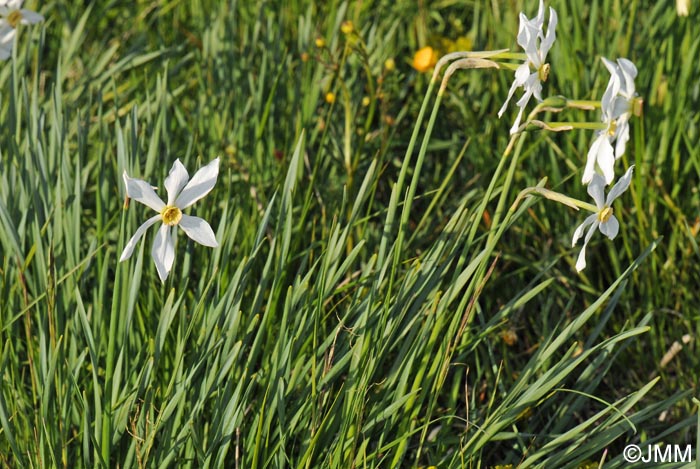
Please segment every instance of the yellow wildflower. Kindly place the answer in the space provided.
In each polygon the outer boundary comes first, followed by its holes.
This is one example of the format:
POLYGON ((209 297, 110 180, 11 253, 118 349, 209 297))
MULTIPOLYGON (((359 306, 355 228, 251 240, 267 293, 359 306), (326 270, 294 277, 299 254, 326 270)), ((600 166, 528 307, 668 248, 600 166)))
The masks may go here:
POLYGON ((413 63, 413 67, 418 71, 422 73, 426 72, 434 67, 437 62, 437 55, 433 48, 429 46, 426 46, 417 51, 414 56, 413 63))

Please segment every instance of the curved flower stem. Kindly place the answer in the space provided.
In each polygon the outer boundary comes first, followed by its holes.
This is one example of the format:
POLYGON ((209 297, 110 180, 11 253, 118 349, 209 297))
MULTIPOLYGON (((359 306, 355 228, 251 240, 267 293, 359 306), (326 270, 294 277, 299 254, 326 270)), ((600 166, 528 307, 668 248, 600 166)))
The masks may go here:
MULTIPOLYGON (((400 195, 402 194, 405 180, 413 152, 429 100, 442 70, 447 64, 456 60, 471 60, 478 64, 481 59, 496 58, 515 58, 507 49, 492 51, 458 52, 447 54, 439 59, 436 65, 427 90, 405 154, 396 184, 393 188, 381 239, 377 262, 377 267, 380 271, 385 265, 387 247, 392 232, 400 195)), ((457 68, 466 68, 466 62, 463 65, 454 69, 443 79, 439 93, 431 115, 428 127, 425 133, 423 143, 417 159, 412 182, 412 194, 408 199, 408 207, 404 206, 401 219, 407 219, 418 178, 434 123, 441 97, 446 81, 457 68)), ((400 249, 403 238, 399 238, 397 247, 400 249)))

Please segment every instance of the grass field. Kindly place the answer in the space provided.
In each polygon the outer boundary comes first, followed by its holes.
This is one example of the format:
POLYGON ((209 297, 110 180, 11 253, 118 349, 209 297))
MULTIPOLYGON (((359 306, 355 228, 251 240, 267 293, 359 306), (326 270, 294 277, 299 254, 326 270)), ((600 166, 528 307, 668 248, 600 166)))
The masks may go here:
MULTIPOLYGON (((581 179, 601 110, 562 106, 530 116, 548 123, 576 123, 571 130, 557 132, 530 125, 510 136, 521 88, 499 120, 522 50, 517 43, 520 11, 533 18, 538 2, 454 0, 194 1, 27 2, 24 7, 42 13, 43 22, 18 26, 12 54, 0 66, 0 467, 150 467, 305 468, 652 467, 625 462, 625 446, 692 445, 694 462, 699 449, 700 226, 700 82, 698 2, 691 3, 689 17, 679 15, 674 2, 550 0, 559 17, 542 96, 600 103, 610 76, 601 59, 629 58, 637 66, 636 91, 644 101, 643 114, 630 120, 630 141, 615 167, 616 179, 634 164, 632 185, 613 205, 621 229, 613 241, 596 232, 588 245, 585 270, 574 269, 582 244, 572 247, 572 234, 588 213, 540 196, 548 189, 592 204, 581 179), (178 158, 191 175, 218 157, 220 168, 214 189, 184 213, 209 221, 219 247, 200 246, 177 227, 174 267, 162 283, 150 252, 158 227, 149 229, 128 260, 118 262, 128 240, 153 211, 127 195, 123 174, 147 181, 165 198, 165 179, 178 158), (500 67, 456 70, 439 95, 440 79, 414 68, 414 53, 427 45, 437 52, 511 50, 492 58, 500 67)), ((533 97, 523 120, 537 105, 533 97)))

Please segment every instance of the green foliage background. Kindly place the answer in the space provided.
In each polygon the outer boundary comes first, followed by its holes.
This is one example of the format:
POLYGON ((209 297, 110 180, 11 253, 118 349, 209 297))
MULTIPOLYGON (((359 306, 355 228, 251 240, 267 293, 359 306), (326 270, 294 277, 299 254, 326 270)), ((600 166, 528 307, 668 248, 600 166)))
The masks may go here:
MULTIPOLYGON (((620 167, 636 164, 634 183, 615 208, 622 230, 613 242, 596 235, 588 250, 588 269, 577 275, 570 235, 584 215, 550 201, 528 198, 513 206, 517 193, 547 177, 547 187, 588 200, 579 179, 593 132, 526 132, 511 181, 501 173, 487 191, 508 143, 513 105, 500 121, 496 116, 512 80, 512 72, 492 70, 460 71, 451 79, 430 135, 421 172, 405 155, 430 79, 411 68, 413 52, 428 44, 445 51, 454 41, 477 50, 516 49, 519 11, 534 16, 536 2, 424 1, 135 1, 26 3, 46 16, 43 25, 20 27, 14 58, 0 65, 0 465, 7 467, 486 467, 509 464, 520 467, 622 466, 625 444, 697 444, 698 331, 699 130, 700 83, 698 5, 693 3, 689 18, 678 17, 673 2, 552 0, 560 18, 545 95, 598 100, 609 79, 599 57, 629 57, 638 67, 637 91, 645 100, 644 116, 633 120, 631 140, 620 167), (191 173, 217 156, 223 158, 218 185, 189 212, 210 221, 221 247, 210 250, 179 236, 174 269, 163 286, 150 259, 151 232, 127 263, 117 263, 123 244, 147 216, 148 208, 125 201, 122 171, 159 186, 177 157, 191 173), (660 363, 675 342, 683 346, 668 363, 660 363), (409 180, 418 184, 415 199, 405 199, 409 180), (387 224, 392 207, 408 218, 387 224), (493 223, 501 196, 507 212, 493 223), (407 170, 408 183, 397 189, 402 167, 407 170), (351 21, 355 32, 342 34, 341 22, 351 21)), ((552 121, 599 121, 598 112, 568 111, 546 115, 552 121)), ((431 127, 423 120, 419 140, 431 127)))

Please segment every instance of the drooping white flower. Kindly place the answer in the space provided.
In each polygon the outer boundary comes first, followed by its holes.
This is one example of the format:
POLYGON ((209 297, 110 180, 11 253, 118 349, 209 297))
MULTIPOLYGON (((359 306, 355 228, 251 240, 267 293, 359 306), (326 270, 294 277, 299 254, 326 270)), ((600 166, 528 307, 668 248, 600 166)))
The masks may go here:
POLYGON ((579 272, 586 267, 585 253, 587 245, 597 227, 608 239, 613 239, 617 236, 619 229, 619 223, 617 219, 613 214, 612 202, 627 190, 631 182, 634 166, 630 166, 624 175, 612 188, 606 198, 604 195, 604 189, 606 185, 604 178, 595 172, 587 189, 589 194, 594 200, 598 210, 583 221, 576 229, 573 235, 572 244, 573 248, 583 234, 585 229, 590 225, 590 227, 586 233, 583 246, 579 254, 576 264, 576 268, 579 272))
POLYGON ((155 210, 158 214, 150 218, 140 226, 125 247, 120 258, 120 263, 131 256, 136 245, 147 229, 158 221, 163 222, 153 243, 152 254, 161 282, 165 281, 172 267, 174 259, 174 244, 172 232, 175 226, 180 226, 189 237, 200 244, 211 247, 218 247, 213 230, 207 222, 201 218, 184 214, 181 212, 209 193, 216 183, 219 167, 219 159, 217 158, 196 172, 190 181, 187 171, 178 159, 174 163, 164 184, 168 195, 167 205, 158 197, 150 184, 142 180, 130 178, 124 170, 123 177, 129 197, 155 210))
POLYGON ((614 162, 624 154, 629 137, 629 121, 634 110, 634 106, 637 99, 634 81, 637 74, 637 70, 633 63, 627 59, 618 59, 617 64, 605 58, 601 58, 611 75, 608 85, 601 101, 602 120, 606 128, 596 133, 596 137, 588 152, 587 160, 582 179, 583 184, 589 184, 595 171, 599 170, 604 177, 606 184, 610 184, 614 178, 614 162))
POLYGON ((22 9, 23 0, 10 0, 0 1, 0 60, 6 60, 12 55, 12 49, 16 35, 16 28, 18 24, 34 24, 43 21, 44 17, 40 14, 26 9, 22 9))
POLYGON ((520 110, 510 131, 511 134, 515 132, 519 126, 523 115, 524 109, 533 95, 538 101, 542 101, 541 91, 543 82, 547 80, 551 66, 544 61, 556 38, 557 14, 553 8, 549 8, 549 22, 546 37, 543 32, 544 16, 544 2, 540 0, 538 13, 536 17, 530 20, 521 12, 519 30, 517 42, 525 51, 528 60, 515 70, 515 79, 510 89, 506 100, 498 113, 500 119, 516 89, 520 87, 524 87, 524 94, 516 103, 520 110))

